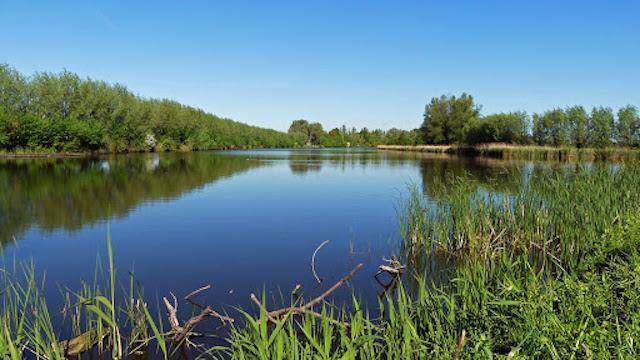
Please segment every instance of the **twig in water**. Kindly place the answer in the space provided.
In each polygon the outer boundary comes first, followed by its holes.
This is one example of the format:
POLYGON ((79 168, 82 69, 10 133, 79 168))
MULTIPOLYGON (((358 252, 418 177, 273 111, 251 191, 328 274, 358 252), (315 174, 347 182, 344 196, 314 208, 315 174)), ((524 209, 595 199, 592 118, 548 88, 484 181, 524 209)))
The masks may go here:
POLYGON ((327 244, 330 240, 326 240, 320 244, 315 250, 313 253, 312 258, 311 264, 312 272, 318 284, 321 284, 322 281, 318 276, 315 269, 315 258, 317 253, 323 246, 327 244))
POLYGON ((174 302, 172 305, 165 296, 163 297, 163 301, 168 311, 168 316, 171 327, 171 331, 167 334, 175 343, 179 343, 183 340, 192 335, 191 330, 205 318, 209 316, 217 318, 224 324, 227 322, 233 322, 234 319, 220 314, 215 311, 209 306, 203 306, 191 300, 190 297, 211 287, 209 286, 205 286, 185 296, 185 299, 201 309, 201 313, 192 317, 185 322, 183 327, 180 324, 177 315, 178 304, 177 299, 173 293, 171 293, 174 302))
POLYGON ((388 265, 380 265, 379 270, 374 276, 376 277, 384 272, 388 273, 394 276, 398 276, 402 274, 406 267, 399 262, 393 255, 391 259, 387 259, 383 258, 383 262, 384 261, 390 264, 388 265))
POLYGON ((209 284, 193 291, 184 297, 184 299, 188 301, 190 298, 202 292, 210 289, 211 287, 211 285, 209 284))

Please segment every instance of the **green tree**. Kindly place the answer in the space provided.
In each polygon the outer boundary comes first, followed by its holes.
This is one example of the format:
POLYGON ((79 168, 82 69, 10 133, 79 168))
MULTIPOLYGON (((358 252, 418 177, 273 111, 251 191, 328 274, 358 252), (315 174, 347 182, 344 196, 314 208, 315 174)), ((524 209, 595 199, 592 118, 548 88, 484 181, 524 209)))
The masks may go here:
POLYGON ((614 115, 611 108, 601 107, 594 107, 591 112, 590 131, 590 145, 596 147, 605 147, 610 145, 613 136, 614 124, 614 115))
POLYGON ((532 116, 532 137, 534 142, 538 145, 546 145, 550 143, 549 138, 550 140, 549 133, 549 128, 547 128, 543 122, 543 118, 540 114, 534 113, 532 116))
POLYGON ((441 144, 461 143, 465 138, 465 128, 470 124, 478 119, 479 115, 479 108, 474 103, 473 96, 463 93, 460 97, 452 96, 448 97, 444 95, 439 98, 432 98, 429 104, 425 105, 424 120, 421 129, 426 143, 441 144))
POLYGON ((0 103, 5 107, 5 111, 19 111, 24 109, 25 104, 26 84, 26 80, 19 72, 5 64, 0 64, 0 103))
POLYGON ((345 147, 346 143, 344 135, 339 128, 334 128, 325 135, 322 139, 322 145, 326 147, 345 147))
POLYGON ((514 112, 512 113, 502 113, 489 115, 484 117, 479 120, 472 123, 468 126, 466 134, 466 142, 472 144, 492 142, 501 142, 519 144, 526 142, 527 138, 527 115, 523 112, 514 112))
POLYGON ((299 120, 294 120, 290 126, 288 130, 288 134, 302 134, 306 136, 306 144, 313 145, 321 145, 321 140, 324 134, 324 131, 320 123, 311 123, 303 119, 299 120))
POLYGON ((570 138, 569 123, 563 109, 557 108, 545 112, 542 116, 542 125, 548 132, 548 140, 547 144, 550 144, 554 146, 559 146, 568 145, 570 142, 570 138))
POLYGON ((571 143, 575 146, 579 148, 585 147, 587 145, 589 137, 589 117, 584 107, 580 106, 574 106, 566 109, 566 114, 570 129, 570 133, 571 143))
POLYGON ((616 129, 616 136, 618 144, 625 146, 636 146, 640 145, 640 117, 637 108, 631 105, 628 105, 618 110, 618 119, 616 129))

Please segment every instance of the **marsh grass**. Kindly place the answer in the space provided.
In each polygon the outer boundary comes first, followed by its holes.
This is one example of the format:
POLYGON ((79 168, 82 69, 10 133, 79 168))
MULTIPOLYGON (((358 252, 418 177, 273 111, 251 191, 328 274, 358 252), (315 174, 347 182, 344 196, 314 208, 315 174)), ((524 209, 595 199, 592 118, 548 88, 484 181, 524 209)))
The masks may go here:
POLYGON ((515 193, 493 194, 467 179, 451 178, 438 185, 446 188, 446 196, 434 202, 427 201, 415 187, 403 204, 402 231, 406 260, 413 272, 408 281, 379 302, 379 317, 371 318, 355 298, 351 310, 322 312, 352 326, 339 326, 327 320, 288 318, 275 328, 268 328, 264 313, 257 318, 246 315, 252 326, 234 329, 227 355, 234 359, 257 358, 385 359, 460 358, 539 358, 562 359, 587 358, 637 358, 640 354, 637 340, 640 335, 640 201, 640 171, 634 164, 615 167, 608 165, 600 167, 577 165, 554 170, 523 173, 523 186, 515 193), (447 281, 437 284, 432 281, 432 268, 423 266, 434 256, 447 259, 454 265, 444 269, 447 281))

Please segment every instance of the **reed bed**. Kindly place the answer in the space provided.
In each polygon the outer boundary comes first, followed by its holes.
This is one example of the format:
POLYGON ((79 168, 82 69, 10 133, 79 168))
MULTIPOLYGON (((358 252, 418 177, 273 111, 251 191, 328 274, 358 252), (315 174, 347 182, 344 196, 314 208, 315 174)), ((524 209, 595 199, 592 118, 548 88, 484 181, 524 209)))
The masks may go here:
POLYGON ((523 185, 517 193, 497 194, 484 190, 467 178, 451 178, 438 185, 447 188, 448 196, 435 202, 428 201, 416 188, 403 205, 402 227, 405 258, 413 276, 379 301, 379 316, 372 318, 356 299, 350 310, 325 308, 323 320, 308 317, 302 320, 289 317, 273 330, 266 327, 267 320, 261 313, 252 327, 234 329, 230 347, 225 355, 237 359, 251 358, 266 359, 295 354, 291 358, 363 359, 428 358, 448 359, 533 358, 567 359, 576 358, 637 358, 640 354, 637 340, 640 333, 640 191, 640 168, 632 165, 617 167, 608 165, 592 167, 578 165, 552 170, 523 173, 523 185), (453 265, 437 271, 446 272, 446 281, 436 284, 430 265, 433 257, 453 265), (339 326, 329 320, 335 318, 346 325, 339 326))
POLYGON ((442 154, 476 156, 482 156, 506 159, 537 160, 562 161, 635 161, 640 160, 640 150, 635 148, 618 147, 598 148, 579 148, 568 146, 558 146, 518 145, 502 143, 486 143, 488 144, 470 145, 417 145, 413 146, 405 145, 379 145, 377 148, 381 150, 424 152, 442 154))

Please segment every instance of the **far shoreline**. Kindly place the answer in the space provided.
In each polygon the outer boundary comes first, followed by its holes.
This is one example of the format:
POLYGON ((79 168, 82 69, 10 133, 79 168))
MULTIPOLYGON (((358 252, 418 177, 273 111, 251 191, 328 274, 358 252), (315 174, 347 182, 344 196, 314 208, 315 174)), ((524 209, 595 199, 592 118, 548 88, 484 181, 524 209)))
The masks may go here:
POLYGON ((505 143, 486 143, 475 145, 378 145, 376 148, 383 151, 398 151, 432 153, 474 157, 488 157, 510 159, 547 160, 568 161, 583 160, 636 161, 640 160, 640 149, 620 147, 594 148, 579 148, 568 146, 561 146, 517 145, 505 143))
MULTIPOLYGON (((620 147, 594 148, 579 148, 568 146, 561 146, 519 145, 504 143, 486 143, 475 145, 379 145, 369 148, 381 151, 396 151, 441 154, 469 157, 484 157, 510 159, 541 160, 571 161, 582 160, 591 161, 595 160, 614 161, 640 161, 640 149, 620 147)), ((90 158, 102 156, 153 153, 183 153, 209 151, 262 150, 287 149, 335 149, 343 147, 302 147, 300 148, 231 148, 179 151, 136 151, 114 152, 107 151, 87 152, 0 152, 0 160, 57 159, 90 158)))

